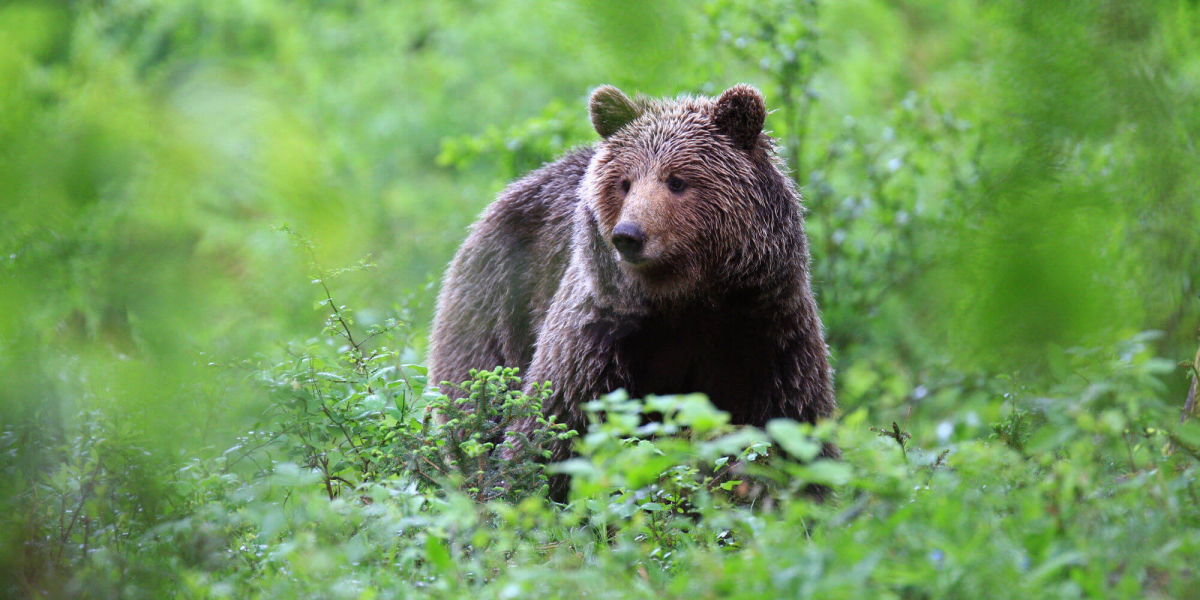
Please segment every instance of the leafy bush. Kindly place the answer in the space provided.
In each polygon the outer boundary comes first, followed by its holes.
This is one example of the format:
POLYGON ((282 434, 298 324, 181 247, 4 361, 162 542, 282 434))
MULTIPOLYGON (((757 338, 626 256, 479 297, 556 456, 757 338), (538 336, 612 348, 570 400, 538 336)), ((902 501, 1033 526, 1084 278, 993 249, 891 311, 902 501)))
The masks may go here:
MULTIPOLYGON (((422 491, 434 493, 444 487, 455 488, 479 502, 495 499, 518 501, 530 494, 544 493, 546 480, 541 462, 551 441, 573 436, 563 425, 545 421, 540 408, 550 389, 536 385, 537 396, 525 396, 515 369, 472 372, 472 380, 459 383, 442 382, 442 390, 458 389, 456 401, 428 385, 424 366, 402 363, 404 336, 411 328, 406 321, 390 318, 369 327, 355 339, 353 310, 334 301, 328 282, 341 275, 374 267, 365 261, 350 269, 325 272, 313 263, 317 276, 313 281, 324 293, 317 306, 329 310, 323 338, 288 347, 284 361, 265 365, 253 375, 266 385, 274 400, 262 420, 226 454, 231 463, 248 460, 256 465, 269 464, 275 452, 298 458, 299 466, 317 471, 330 501, 367 483, 398 477, 412 478, 422 491), (529 417, 542 424, 530 434, 505 435, 513 424, 529 417)), ((311 249, 311 242, 298 237, 299 244, 311 249)))
POLYGON ((9 522, 30 530, 29 552, 8 591, 25 595, 155 597, 164 593, 237 597, 263 591, 279 596, 457 597, 574 596, 602 591, 619 598, 719 593, 731 597, 990 596, 997 588, 1022 597, 1181 596, 1199 581, 1192 562, 1200 545, 1189 532, 1200 524, 1200 427, 1193 420, 1176 426, 1174 408, 1147 401, 1166 365, 1148 352, 1155 336, 1137 336, 1112 348, 1067 351, 1063 371, 1078 376, 1046 388, 1017 374, 997 381, 1009 408, 992 427, 992 441, 943 421, 932 436, 913 420, 876 429, 863 408, 843 417, 836 427, 844 460, 811 462, 836 426, 774 421, 764 431, 734 427, 700 395, 631 400, 620 391, 588 404, 589 429, 577 442, 578 457, 550 468, 572 477, 571 504, 547 504, 537 445, 569 433, 550 423, 524 443, 531 449, 518 460, 501 461, 503 424, 540 409, 538 398, 523 396, 513 370, 482 372, 461 387, 471 394, 456 402, 427 389, 421 368, 396 362, 405 352, 390 344, 407 330, 395 320, 356 336, 353 314, 325 290, 334 272, 316 278, 330 316, 323 340, 285 348, 286 359, 250 373, 274 398, 263 419, 232 448, 209 458, 154 465, 138 449, 138 430, 89 421, 62 451, 62 468, 31 485, 9 522), (823 503, 804 492, 809 484, 829 485, 837 492, 823 503), (795 456, 762 460, 776 444, 795 456), (430 408, 443 413, 444 426, 429 417, 430 408), (768 484, 766 495, 748 488, 768 484))
POLYGON ((0 596, 19 598, 337 598, 1191 597, 1200 586, 1200 424, 1180 415, 1197 346, 1200 202, 1196 158, 1200 7, 1194 2, 811 1, 403 3, 363 0, 294 5, 281 0, 24 2, 0 5, 0 455, 0 596), (780 421, 761 431, 733 427, 701 397, 629 399, 619 392, 593 402, 571 461, 542 466, 541 445, 569 434, 551 422, 524 441, 500 435, 510 421, 539 414, 540 392, 526 397, 515 371, 478 371, 457 402, 435 392, 421 365, 434 282, 471 220, 505 182, 593 137, 583 99, 600 82, 651 95, 714 94, 737 81, 757 84, 775 110, 766 121, 805 200, 815 286, 829 333, 843 415, 815 427, 780 421), (777 446, 802 459, 836 436, 842 461, 764 459, 777 446), (559 506, 544 499, 545 474, 571 475, 571 502, 559 506), (268 225, 287 222, 322 242, 293 251, 268 225), (367 254, 379 262, 325 273, 311 264, 348 264, 367 254), (804 491, 813 483, 833 488, 823 503, 804 491))
POLYGON ((446 481, 458 481, 457 487, 477 501, 496 499, 516 502, 530 495, 545 495, 547 490, 542 461, 550 456, 550 442, 568 438, 574 435, 565 425, 546 420, 541 411, 542 403, 550 394, 548 386, 534 386, 536 396, 528 396, 521 391, 521 379, 516 376, 517 369, 498 367, 492 371, 471 371, 472 380, 459 384, 442 383, 461 391, 461 396, 454 401, 444 394, 435 395, 428 404, 427 414, 437 414, 441 423, 435 427, 426 421, 413 437, 411 446, 400 449, 400 455, 408 456, 407 469, 433 488, 446 481), (530 434, 508 431, 517 423, 531 418, 541 425, 530 434))

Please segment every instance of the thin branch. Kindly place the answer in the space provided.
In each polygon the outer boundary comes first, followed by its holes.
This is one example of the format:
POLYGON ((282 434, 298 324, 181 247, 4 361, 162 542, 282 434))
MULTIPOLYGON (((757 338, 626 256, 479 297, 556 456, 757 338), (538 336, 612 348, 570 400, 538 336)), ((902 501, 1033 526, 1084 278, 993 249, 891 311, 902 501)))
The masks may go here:
POLYGON ((1197 353, 1192 363, 1193 371, 1190 386, 1179 422, 1180 425, 1185 421, 1187 417, 1196 414, 1196 401, 1198 393, 1198 376, 1200 376, 1200 347, 1198 347, 1197 353))
POLYGON ((1196 374, 1193 374, 1190 387, 1180 419, 1181 425, 1187 416, 1195 413, 1195 403, 1197 395, 1198 382, 1196 374))

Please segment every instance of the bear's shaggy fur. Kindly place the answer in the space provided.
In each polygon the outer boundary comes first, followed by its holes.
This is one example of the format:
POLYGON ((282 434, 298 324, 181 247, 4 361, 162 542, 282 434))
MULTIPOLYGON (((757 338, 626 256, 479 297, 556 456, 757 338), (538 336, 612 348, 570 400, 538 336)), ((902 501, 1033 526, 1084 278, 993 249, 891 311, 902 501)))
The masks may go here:
MULTIPOLYGON (((543 411, 578 431, 587 429, 582 404, 621 387, 633 397, 701 391, 738 423, 761 426, 774 417, 809 422, 831 415, 836 405, 819 313, 810 288, 807 246, 799 197, 792 181, 780 170, 771 138, 762 132, 766 111, 761 94, 751 86, 737 85, 716 98, 630 99, 613 87, 601 86, 590 97, 591 120, 602 141, 577 150, 510 185, 483 213, 450 266, 440 294, 429 351, 430 380, 464 382, 470 370, 519 366, 527 383, 552 381, 553 393, 543 411)), ((553 461, 568 458, 571 448, 566 442, 553 450, 553 461)), ((826 456, 838 454, 829 444, 826 456)))

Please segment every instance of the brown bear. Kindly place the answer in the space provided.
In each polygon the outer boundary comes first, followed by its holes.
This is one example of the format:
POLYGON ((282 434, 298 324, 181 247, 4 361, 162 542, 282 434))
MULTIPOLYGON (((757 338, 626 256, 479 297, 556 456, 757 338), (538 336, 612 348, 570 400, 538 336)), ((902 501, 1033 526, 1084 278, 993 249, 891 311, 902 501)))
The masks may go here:
MULTIPOLYGON (((665 100, 631 99, 612 86, 599 87, 590 95, 590 118, 602 139, 593 146, 577 149, 510 185, 483 213, 449 267, 439 296, 429 351, 429 374, 432 381, 465 382, 471 369, 519 367, 526 383, 550 381, 554 392, 542 410, 580 433, 587 428, 582 404, 622 387, 632 396, 703 392, 736 423, 761 427, 774 417, 813 423, 836 409, 829 360, 818 309, 810 288, 807 245, 799 196, 791 179, 781 170, 773 140, 762 131, 767 110, 760 92, 749 85, 736 85, 714 99, 688 96, 665 100)), ((553 461, 569 458, 571 445, 565 441, 553 450, 553 461)), ((552 484, 557 498, 565 491, 560 481, 552 484)), ((829 444, 824 455, 836 456, 837 448, 829 444)))

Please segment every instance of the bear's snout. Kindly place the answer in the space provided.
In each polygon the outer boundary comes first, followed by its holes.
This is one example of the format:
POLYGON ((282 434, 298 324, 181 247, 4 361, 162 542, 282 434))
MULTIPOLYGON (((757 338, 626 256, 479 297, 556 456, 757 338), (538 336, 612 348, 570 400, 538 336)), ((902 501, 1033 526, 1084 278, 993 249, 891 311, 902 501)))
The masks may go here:
POLYGON ((616 225, 612 233, 611 240, 613 245, 621 255, 622 259, 631 262, 639 259, 643 249, 646 237, 644 232, 638 224, 629 221, 625 221, 616 225))

